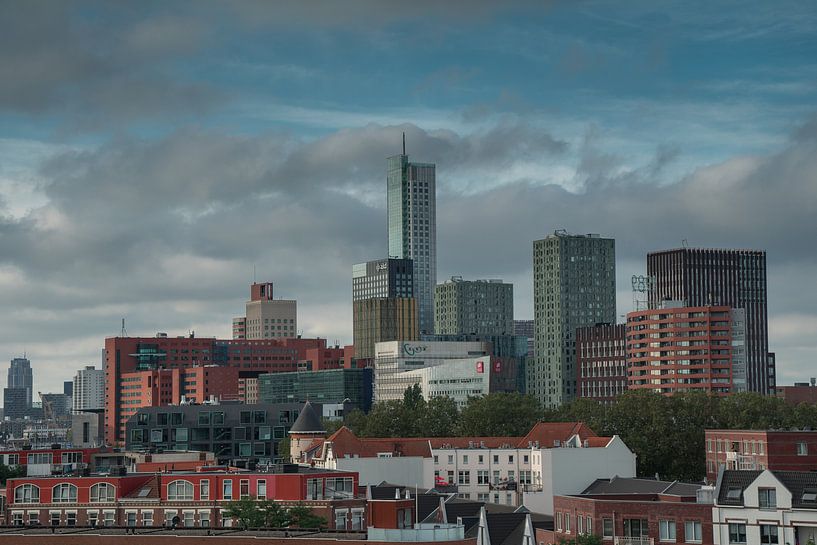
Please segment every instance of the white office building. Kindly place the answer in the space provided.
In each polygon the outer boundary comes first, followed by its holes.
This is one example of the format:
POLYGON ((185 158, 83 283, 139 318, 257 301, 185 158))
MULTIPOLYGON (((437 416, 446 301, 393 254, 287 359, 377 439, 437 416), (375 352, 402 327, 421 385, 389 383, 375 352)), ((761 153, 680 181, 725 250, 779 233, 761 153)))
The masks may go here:
POLYGON ((74 413, 92 410, 99 410, 104 409, 105 385, 105 374, 103 369, 96 370, 94 366, 87 366, 83 369, 78 370, 73 380, 73 403, 72 407, 74 413))

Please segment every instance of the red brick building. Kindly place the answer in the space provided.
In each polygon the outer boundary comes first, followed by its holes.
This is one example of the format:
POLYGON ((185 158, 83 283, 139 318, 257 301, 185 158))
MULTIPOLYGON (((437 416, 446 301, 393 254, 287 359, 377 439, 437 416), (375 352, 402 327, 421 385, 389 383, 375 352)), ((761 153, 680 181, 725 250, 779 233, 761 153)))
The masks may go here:
POLYGON ((67 473, 88 467, 92 464, 94 455, 105 450, 100 448, 57 448, 53 449, 25 449, 0 451, 0 464, 15 467, 25 467, 27 475, 46 475, 67 473))
POLYGON ((182 473, 133 474, 122 476, 56 477, 31 477, 10 479, 7 484, 6 520, 12 524, 38 524, 56 526, 77 526, 94 525, 117 526, 171 526, 176 516, 179 525, 187 527, 232 527, 232 520, 222 515, 228 501, 246 498, 273 499, 287 506, 301 502, 327 520, 330 528, 361 529, 365 527, 365 500, 357 496, 357 473, 313 469, 306 467, 286 466, 283 473, 226 472, 214 470, 182 473))
POLYGON ((254 378, 263 373, 342 367, 345 359, 342 348, 326 348, 326 339, 307 339, 293 338, 254 340, 219 340, 214 338, 174 337, 160 334, 155 337, 114 337, 105 340, 106 359, 105 372, 105 439, 108 444, 123 445, 125 424, 138 408, 180 403, 182 396, 200 403, 211 396, 227 399, 239 399, 239 378, 254 378))
POLYGON ((745 324, 741 321, 742 311, 736 311, 726 306, 677 307, 668 304, 661 308, 631 312, 627 315, 626 338, 629 389, 646 389, 667 395, 687 391, 703 391, 719 395, 724 395, 745 388, 745 324))
POLYGON ((767 469, 775 471, 817 471, 817 431, 795 430, 788 431, 760 430, 705 430, 707 481, 712 482, 716 481, 719 468, 722 464, 727 470, 760 470, 767 469))
POLYGON ((700 485, 640 479, 615 478, 611 479, 598 479, 580 494, 554 496, 554 530, 552 543, 562 539, 571 540, 580 534, 592 534, 600 536, 604 544, 617 545, 652 545, 656 543, 692 543, 706 545, 713 545, 711 493, 701 495, 702 502, 698 503, 699 492, 705 492, 700 485))
POLYGON ((776 391, 776 396, 783 399, 787 404, 795 406, 802 403, 813 404, 817 404, 817 386, 809 383, 796 383, 792 386, 777 386, 776 391))
POLYGON ((628 389, 625 335, 625 324, 598 324, 594 326, 577 328, 576 335, 577 383, 576 396, 582 398, 594 399, 601 402, 610 403, 619 395, 628 389))

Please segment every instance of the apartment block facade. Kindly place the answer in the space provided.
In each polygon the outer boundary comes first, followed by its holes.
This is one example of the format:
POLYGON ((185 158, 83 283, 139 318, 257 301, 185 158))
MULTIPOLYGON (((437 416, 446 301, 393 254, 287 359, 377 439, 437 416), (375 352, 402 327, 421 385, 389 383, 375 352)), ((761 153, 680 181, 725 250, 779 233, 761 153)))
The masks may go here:
POLYGON ((652 307, 657 308, 663 300, 681 301, 689 307, 725 306, 745 310, 746 332, 746 377, 748 390, 765 394, 773 394, 776 384, 774 358, 769 352, 768 340, 766 251, 755 250, 681 248, 649 253, 647 257, 647 273, 655 279, 655 289, 650 295, 652 307))
POLYGON ((534 396, 547 407, 556 407, 575 398, 577 391, 576 350, 576 328, 602 323, 616 323, 615 241, 595 234, 571 235, 563 231, 557 231, 544 239, 533 242, 534 300, 534 363, 527 367, 527 393, 534 396))
POLYGON ((513 285, 497 279, 487 280, 465 280, 456 276, 436 286, 434 303, 435 313, 435 325, 434 329, 436 334, 512 335, 513 329, 513 285))
POLYGON ((632 312, 627 314, 627 345, 629 389, 647 389, 666 395, 689 391, 703 391, 718 395, 724 395, 745 390, 746 380, 745 321, 743 309, 733 309, 727 306, 709 306, 689 307, 676 303, 664 302, 660 308, 632 312))
POLYGON ((577 397, 596 400, 605 403, 612 403, 616 397, 628 390, 627 356, 624 324, 597 324, 593 326, 576 328, 577 397))
POLYGON ((729 470, 759 470, 770 469, 776 471, 817 471, 817 431, 805 430, 705 430, 705 437, 707 481, 715 482, 720 468, 724 467, 729 470))

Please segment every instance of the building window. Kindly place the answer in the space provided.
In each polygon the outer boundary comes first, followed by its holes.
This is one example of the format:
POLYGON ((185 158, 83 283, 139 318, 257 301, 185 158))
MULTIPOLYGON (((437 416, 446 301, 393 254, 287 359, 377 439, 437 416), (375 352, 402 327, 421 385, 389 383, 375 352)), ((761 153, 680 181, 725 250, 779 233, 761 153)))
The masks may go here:
POLYGON ((52 526, 58 526, 60 523, 60 512, 51 512, 50 515, 50 522, 52 526))
POLYGON ((307 479, 307 500, 319 500, 323 499, 323 483, 322 479, 307 479))
POLYGON ((143 526, 153 526, 153 511, 143 511, 142 514, 142 522, 143 526))
POLYGON ((40 488, 31 484, 24 484, 15 488, 14 495, 14 503, 39 503, 40 499, 40 488))
POLYGON ((209 479, 205 479, 200 481, 199 485, 200 491, 200 500, 209 500, 210 490, 210 483, 209 479))
POLYGON ((700 521, 685 521, 685 541, 689 543, 700 543, 702 540, 702 526, 700 521))
POLYGON ((768 525, 760 524, 760 543, 766 545, 778 545, 778 527, 774 525, 768 525))
POLYGON ((126 512, 126 526, 132 527, 136 526, 137 520, 136 522, 137 514, 134 510, 130 512, 126 512))
POLYGON ((227 480, 223 481, 223 492, 222 499, 227 500, 232 500, 232 479, 227 480))
POLYGON ((29 512, 28 516, 28 520, 29 524, 34 526, 39 525, 39 512, 35 511, 33 512, 29 512))
POLYGON ((103 515, 104 519, 104 525, 107 526, 114 526, 115 522, 115 511, 104 511, 103 515))
POLYGON ((671 520, 659 520, 659 537, 660 541, 669 542, 676 542, 676 526, 675 521, 671 520))
POLYGON ((67 483, 62 483, 53 487, 52 492, 52 503, 76 503, 77 499, 77 486, 67 483))
POLYGON ((557 512, 556 517, 556 531, 562 531, 563 529, 563 516, 561 512, 557 512))
POLYGON ((111 502, 115 501, 115 487, 109 483, 98 483, 90 487, 90 502, 111 502))
POLYGON ((729 543, 738 544, 742 544, 746 543, 746 525, 741 523, 729 523, 729 543))
POLYGON ((571 531, 571 516, 569 513, 565 513, 564 516, 564 532, 566 533, 570 533, 571 531))
POLYGON ((335 511, 335 529, 346 529, 347 511, 346 509, 340 509, 335 511))
POLYGON ((195 527, 195 511, 183 511, 183 527, 195 527))
POLYGON ((806 442, 798 442, 797 445, 797 455, 800 456, 807 456, 808 454, 808 446, 806 442))
POLYGON ((240 499, 244 499, 249 498, 249 480, 242 479, 241 481, 240 479, 240 499))
POLYGON ((24 522, 23 516, 23 512, 17 511, 18 512, 13 512, 12 517, 12 524, 15 526, 23 526, 24 522))
POLYGON ((759 488, 758 493, 758 499, 759 507, 763 509, 776 509, 776 490, 773 488, 759 488))
POLYGON ((586 516, 585 525, 585 532, 588 534, 592 534, 593 529, 592 526, 592 519, 590 515, 586 516))
POLYGON ((193 485, 191 482, 183 480, 176 480, 168 484, 167 491, 167 497, 169 501, 181 501, 186 500, 188 501, 193 500, 193 485))
POLYGON ((468 455, 463 455, 463 464, 468 464, 469 462, 469 460, 468 455))
POLYGON ((75 512, 67 512, 66 515, 66 525, 69 526, 76 526, 77 518, 77 513, 75 512))
POLYGON ((485 485, 489 484, 489 472, 486 470, 478 470, 477 473, 477 484, 481 485, 485 485))
POLYGON ((98 520, 98 512, 96 511, 89 511, 87 514, 88 521, 88 525, 92 527, 93 527, 97 526, 98 520))
POLYGON ((470 471, 462 471, 462 470, 458 472, 458 484, 461 485, 465 485, 470 484, 470 471))
POLYGON ((210 515, 209 511, 200 511, 199 514, 199 525, 202 527, 209 527, 210 525, 210 515))

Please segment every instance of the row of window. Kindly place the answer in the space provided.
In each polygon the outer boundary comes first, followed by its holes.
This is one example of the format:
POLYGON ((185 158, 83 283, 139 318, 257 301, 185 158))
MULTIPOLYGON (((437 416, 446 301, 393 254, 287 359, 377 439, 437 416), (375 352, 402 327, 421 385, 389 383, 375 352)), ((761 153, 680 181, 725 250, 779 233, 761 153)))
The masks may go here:
MULTIPOLYGON (((52 487, 52 499, 51 503, 77 503, 77 486, 70 483, 60 483, 52 487)), ((40 487, 29 483, 21 485, 14 488, 14 503, 40 503, 40 487)), ((110 502, 115 501, 115 486, 109 483, 98 483, 90 487, 90 502, 94 503, 99 502, 110 502)))
MULTIPOLYGON (((477 463, 481 464, 485 463, 486 456, 481 454, 477 456, 477 463)), ((455 464, 454 455, 448 455, 447 460, 448 465, 455 464)), ((492 458, 494 464, 500 464, 500 455, 493 455, 492 458)), ((507 463, 513 464, 515 459, 515 455, 507 455, 507 463)), ((469 464, 469 455, 462 455, 462 464, 469 464)), ((524 464, 529 464, 529 455, 523 455, 522 460, 524 464)), ((434 455, 433 459, 435 465, 439 465, 439 455, 434 455)))
MULTIPOLYGON (((649 538, 649 525, 647 519, 624 519, 623 528, 625 537, 638 538, 649 538)), ((697 520, 684 521, 684 537, 686 543, 702 543, 702 522, 697 520)), ((677 542, 676 520, 659 520, 659 540, 663 542, 677 542)), ((572 525, 573 517, 569 512, 556 512, 555 528, 557 532, 572 533, 574 529, 572 525)), ((577 514, 575 518, 575 530, 577 534, 593 534, 593 518, 589 515, 577 514)), ((612 518, 602 518, 602 539, 613 539, 615 535, 614 522, 612 518)))

